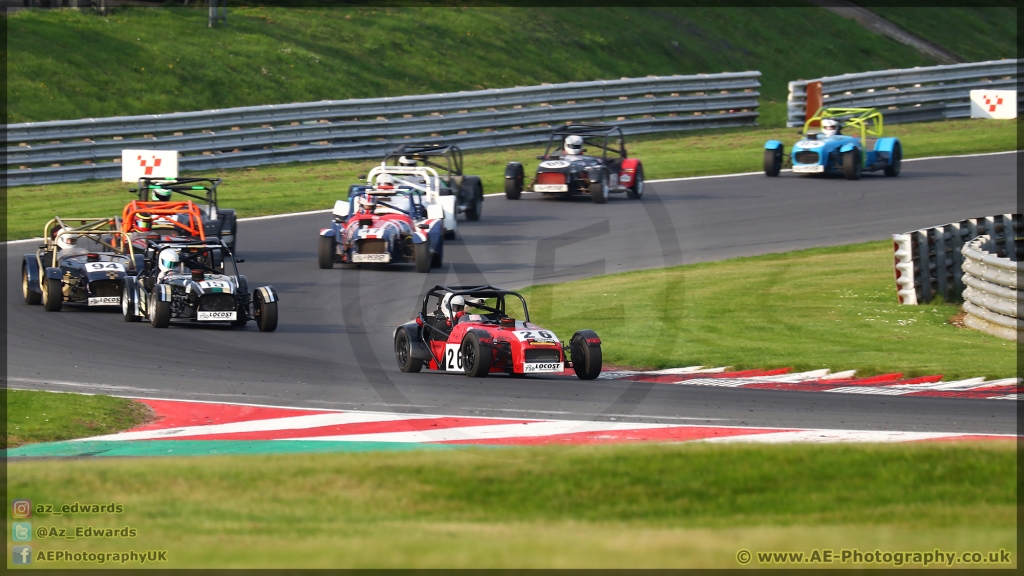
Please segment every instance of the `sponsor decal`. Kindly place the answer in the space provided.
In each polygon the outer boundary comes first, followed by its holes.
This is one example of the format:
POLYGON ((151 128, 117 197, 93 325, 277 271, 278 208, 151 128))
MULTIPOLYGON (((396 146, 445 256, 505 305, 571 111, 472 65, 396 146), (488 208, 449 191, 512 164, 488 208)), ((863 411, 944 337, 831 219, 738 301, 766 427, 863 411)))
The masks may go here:
POLYGON ((91 262, 85 264, 85 269, 89 272, 98 272, 102 271, 107 272, 125 272, 125 268, 122 264, 114 262, 91 262))
POLYGON ((457 344, 446 343, 445 350, 442 360, 442 369, 448 371, 462 371, 464 370, 461 353, 461 346, 457 344))
POLYGON ((546 330, 518 330, 514 332, 515 337, 520 341, 525 341, 529 340, 534 341, 549 342, 558 343, 559 341, 553 332, 546 330))
POLYGON ((112 296, 108 297, 92 297, 88 298, 88 306, 99 306, 120 305, 121 301, 119 296, 112 296))
POLYGON ((391 256, 385 253, 386 254, 354 254, 352 257, 352 262, 357 263, 386 263, 390 262, 391 256))
POLYGON ((197 311, 197 320, 202 321, 233 321, 237 319, 237 311, 197 311))
POLYGON ((554 362, 552 363, 524 363, 523 369, 523 373, 559 372, 563 372, 563 365, 559 362, 554 362))
POLYGON ((559 160, 550 160, 539 163, 539 167, 541 168, 560 169, 568 167, 571 164, 567 161, 559 160))
POLYGON ((825 142, 821 141, 813 140, 805 140, 797 142, 796 147, 808 149, 817 148, 824 146, 825 142))
POLYGON ((534 184, 534 191, 539 192, 568 192, 568 185, 564 184, 534 184))
POLYGON ((824 165, 796 165, 792 167, 794 173, 824 173, 824 165))

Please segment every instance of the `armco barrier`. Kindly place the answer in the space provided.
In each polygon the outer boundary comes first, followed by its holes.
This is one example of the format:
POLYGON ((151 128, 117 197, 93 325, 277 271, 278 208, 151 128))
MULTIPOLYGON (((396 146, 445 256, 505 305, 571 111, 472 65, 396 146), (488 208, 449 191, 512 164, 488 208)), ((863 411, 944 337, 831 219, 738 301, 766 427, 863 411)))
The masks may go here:
POLYGON ((1017 69, 1022 60, 1008 59, 983 62, 857 73, 790 82, 787 106, 787 127, 802 127, 806 118, 806 87, 809 82, 820 81, 822 85, 822 105, 830 107, 880 108, 887 123, 901 123, 970 117, 970 91, 974 89, 1003 89, 1018 90, 1018 105, 1024 97, 1024 92, 1018 89, 1019 79, 1017 69))
POLYGON ((987 217, 970 219, 920 230, 893 235, 896 285, 898 299, 901 304, 913 305, 930 302, 936 295, 948 302, 961 300, 966 286, 964 280, 964 257, 961 250, 966 244, 983 235, 989 237, 992 251, 999 259, 1008 257, 1015 262, 1024 246, 1019 237, 1024 225, 1021 214, 1005 214, 987 217))
POLYGON ((963 281, 966 287, 963 293, 964 325, 1003 339, 1018 341, 1023 325, 1019 311, 1024 296, 1018 286, 1018 278, 1021 268, 1017 260, 998 256, 989 236, 980 236, 962 247, 963 263, 963 281))
POLYGON ((118 177, 121 149, 160 149, 179 150, 181 170, 203 170, 300 161, 379 157, 408 137, 457 144, 464 149, 537 143, 546 140, 551 126, 566 122, 614 122, 631 134, 719 127, 750 126, 757 124, 760 71, 733 73, 667 76, 559 84, 426 95, 302 103, 168 114, 5 125, 7 136, 7 180, 8 186, 118 177))

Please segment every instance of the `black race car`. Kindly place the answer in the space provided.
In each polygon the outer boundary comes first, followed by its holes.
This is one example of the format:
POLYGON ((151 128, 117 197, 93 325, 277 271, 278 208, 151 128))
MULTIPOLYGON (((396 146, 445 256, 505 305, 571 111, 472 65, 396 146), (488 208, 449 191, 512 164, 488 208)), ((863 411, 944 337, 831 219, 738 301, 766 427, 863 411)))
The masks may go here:
POLYGON ((136 277, 130 277, 125 281, 121 298, 122 310, 126 322, 134 322, 147 318, 155 328, 168 327, 172 319, 201 323, 220 323, 227 322, 236 327, 243 327, 250 320, 255 320, 260 331, 269 332, 277 329, 279 296, 272 286, 261 286, 249 293, 246 278, 238 273, 235 259, 230 249, 223 243, 211 241, 203 242, 150 242, 145 252, 145 269, 136 277))
MULTIPOLYGON (((137 188, 131 188, 130 192, 137 193, 140 202, 173 201, 173 192, 199 202, 194 202, 201 214, 204 234, 205 238, 216 238, 226 244, 233 252, 236 248, 237 228, 237 217, 234 209, 221 208, 218 204, 217 189, 222 182, 220 178, 177 178, 173 179, 153 178, 140 178, 137 188)), ((172 233, 180 234, 180 230, 172 226, 166 226, 172 233)), ((160 226, 158 221, 154 226, 160 226)))
POLYGON ((129 235, 113 229, 114 223, 111 218, 89 219, 56 217, 44 226, 44 244, 40 245, 36 253, 25 255, 22 267, 22 289, 25 302, 31 305, 43 304, 46 311, 60 311, 64 303, 83 304, 89 306, 119 306, 124 279, 138 273, 144 265, 142 255, 134 252, 130 241, 125 241, 129 235))
MULTIPOLYGON (((455 196, 454 214, 465 214, 468 221, 477 221, 481 218, 484 193, 480 176, 464 175, 463 170, 463 155, 459 146, 434 143, 411 143, 401 145, 385 156, 383 164, 409 167, 418 165, 432 168, 437 171, 440 181, 439 196, 455 196)), ((452 226, 446 226, 446 239, 452 239, 456 236, 452 226)))
POLYGON ((505 194, 508 199, 519 199, 524 189, 549 195, 561 195, 570 197, 575 194, 589 194, 594 203, 606 203, 610 193, 626 193, 630 198, 641 199, 644 191, 644 173, 642 164, 639 159, 628 157, 621 129, 617 126, 600 124, 567 124, 552 130, 544 154, 536 157, 540 162, 535 177, 529 184, 525 183, 523 164, 514 161, 507 164, 505 172, 505 194), (601 150, 600 155, 587 155, 587 146, 601 150))

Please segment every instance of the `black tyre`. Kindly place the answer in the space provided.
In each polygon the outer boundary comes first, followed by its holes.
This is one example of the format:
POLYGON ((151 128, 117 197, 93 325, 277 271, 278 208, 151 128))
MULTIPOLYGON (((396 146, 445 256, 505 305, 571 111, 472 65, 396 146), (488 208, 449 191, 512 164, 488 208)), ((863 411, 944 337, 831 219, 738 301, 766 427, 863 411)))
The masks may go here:
POLYGON ((63 302, 62 284, 60 279, 46 278, 43 282, 41 299, 43 307, 47 311, 54 312, 61 311, 63 302))
POLYGON ((262 297, 260 292, 256 291, 253 295, 255 320, 260 331, 263 332, 272 332, 276 330, 278 323, 278 302, 265 302, 262 297))
POLYGON ((607 202, 609 194, 607 175, 602 175, 601 182, 591 183, 589 187, 589 191, 593 202, 599 204, 603 204, 607 202))
POLYGON ((154 293, 150 301, 149 312, 151 325, 156 328, 166 328, 169 326, 171 317, 171 303, 168 301, 160 301, 154 293))
POLYGON ((580 330, 574 334, 570 341, 570 357, 575 374, 582 380, 593 380, 599 376, 602 366, 602 354, 600 341, 596 333, 591 330, 580 330))
POLYGON ((428 273, 431 267, 431 257, 429 249, 429 240, 418 244, 414 244, 414 250, 415 268, 418 273, 428 273))
POLYGON ((889 177, 894 177, 899 175, 901 168, 902 155, 901 144, 896 142, 891 154, 889 163, 884 170, 884 174, 889 177))
POLYGON ((141 319, 135 313, 136 308, 134 299, 128 282, 127 281, 123 283, 121 295, 121 304, 123 316, 126 322, 137 322, 141 319))
POLYGON ((23 266, 22 275, 22 290, 25 303, 29 305, 37 305, 41 303, 42 299, 42 294, 32 291, 30 285, 27 267, 23 266))
POLYGON ((638 168, 634 175, 634 181, 632 186, 627 191, 627 196, 632 199, 642 199, 645 185, 643 168, 641 164, 638 168))
POLYGON ((491 347, 480 342, 479 338, 475 332, 470 332, 464 337, 461 348, 462 360, 464 371, 467 376, 481 378, 487 376, 490 370, 491 352, 491 347))
POLYGON ((477 181, 474 186, 471 199, 467 207, 466 216, 469 221, 478 221, 480 218, 482 213, 483 191, 481 183, 477 181))
POLYGON ((454 230, 446 230, 443 235, 444 239, 447 240, 455 240, 456 238, 456 231, 454 230))
POLYGON ((504 183, 505 198, 515 200, 520 198, 523 190, 523 175, 521 166, 516 166, 514 177, 506 177, 504 183))
POLYGON ((443 237, 441 241, 440 241, 436 252, 435 252, 431 261, 431 268, 441 268, 443 264, 444 242, 443 237))
POLYGON ((399 328, 396 334, 395 341, 395 353, 398 366, 402 372, 411 373, 415 373, 420 372, 423 364, 423 360, 413 358, 412 353, 412 345, 407 332, 404 328, 399 328))
POLYGON ((334 257, 336 250, 336 242, 334 236, 319 236, 318 257, 318 264, 320 269, 329 269, 333 268, 334 261, 334 257))
POLYGON ((773 177, 777 177, 781 171, 783 155, 782 148, 778 148, 774 149, 766 149, 764 152, 764 171, 766 176, 773 177))
POLYGON ((851 151, 843 153, 842 157, 843 165, 843 171, 844 175, 847 180, 859 180, 862 170, 862 163, 859 149, 855 149, 851 151))

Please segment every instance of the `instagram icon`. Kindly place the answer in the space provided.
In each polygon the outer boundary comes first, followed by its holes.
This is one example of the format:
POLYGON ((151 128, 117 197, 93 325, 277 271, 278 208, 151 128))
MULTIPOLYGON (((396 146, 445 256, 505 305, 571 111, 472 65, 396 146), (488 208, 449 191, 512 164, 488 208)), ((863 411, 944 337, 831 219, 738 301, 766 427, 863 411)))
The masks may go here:
POLYGON ((15 518, 27 518, 31 517, 31 500, 19 499, 17 500, 13 500, 12 505, 12 516, 15 518))

